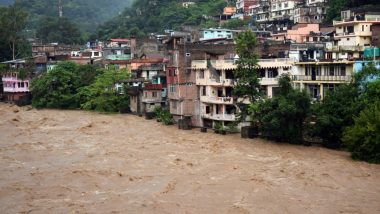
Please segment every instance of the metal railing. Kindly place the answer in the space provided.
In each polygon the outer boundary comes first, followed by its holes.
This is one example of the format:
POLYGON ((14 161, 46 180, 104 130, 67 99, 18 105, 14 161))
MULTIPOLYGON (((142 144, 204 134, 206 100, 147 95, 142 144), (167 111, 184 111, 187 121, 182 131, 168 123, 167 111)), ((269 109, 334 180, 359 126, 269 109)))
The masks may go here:
POLYGON ((299 75, 293 75, 292 77, 293 81, 335 81, 344 82, 348 82, 353 78, 350 76, 315 76, 299 75))

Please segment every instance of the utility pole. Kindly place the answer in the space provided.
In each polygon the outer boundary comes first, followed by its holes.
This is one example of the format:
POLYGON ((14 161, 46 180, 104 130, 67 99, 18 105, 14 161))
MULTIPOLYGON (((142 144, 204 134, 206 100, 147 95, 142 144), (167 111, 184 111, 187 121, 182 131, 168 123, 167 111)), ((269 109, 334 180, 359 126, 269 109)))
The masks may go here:
POLYGON ((60 18, 63 16, 63 9, 61 0, 58 0, 58 10, 59 14, 58 14, 60 18))

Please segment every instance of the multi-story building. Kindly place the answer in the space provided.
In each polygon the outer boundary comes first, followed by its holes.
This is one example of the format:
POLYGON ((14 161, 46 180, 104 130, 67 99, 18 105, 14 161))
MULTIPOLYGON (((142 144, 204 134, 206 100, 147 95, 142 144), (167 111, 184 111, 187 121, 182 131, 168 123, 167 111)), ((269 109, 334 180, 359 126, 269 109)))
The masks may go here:
POLYGON ((2 77, 3 95, 4 100, 11 102, 13 102, 17 101, 29 93, 30 82, 28 77, 26 76, 21 78, 20 75, 20 69, 25 69, 26 63, 27 63, 25 59, 18 59, 14 60, 8 61, 1 63, 7 65, 7 70, 3 75, 2 77))
POLYGON ((254 20, 258 23, 265 22, 270 20, 270 0, 259 0, 257 3, 251 6, 250 7, 250 12, 253 17, 254 20))
POLYGON ((323 21, 326 17, 326 5, 322 3, 318 3, 320 4, 307 5, 299 4, 294 10, 294 23, 322 23, 323 21))
POLYGON ((248 15, 249 13, 249 7, 255 4, 257 4, 258 0, 237 0, 236 3, 236 13, 248 15))
POLYGON ((135 38, 130 38, 132 39, 112 39, 108 41, 103 49, 103 54, 105 58, 105 59, 114 60, 129 60, 133 58, 134 56, 135 51, 136 47, 136 43, 135 38))
POLYGON ((196 73, 192 71, 191 64, 192 60, 215 60, 221 57, 234 58, 234 44, 216 44, 212 42, 208 43, 198 44, 187 42, 187 39, 183 37, 175 37, 173 36, 166 42, 169 60, 166 71, 168 88, 168 99, 169 109, 175 120, 183 119, 187 117, 191 118, 192 126, 201 126, 201 119, 199 111, 200 107, 200 100, 198 90, 196 83, 196 73))
POLYGON ((302 2, 299 0, 271 0, 271 4, 270 17, 271 20, 293 20, 294 18, 294 9, 299 2, 302 2))
POLYGON ((236 109, 232 94, 234 82, 233 70, 236 68, 233 59, 217 59, 215 60, 192 60, 191 67, 194 73, 196 73, 196 84, 199 90, 200 104, 200 108, 199 112, 201 119, 201 126, 212 128, 218 120, 224 126, 226 126, 230 123, 235 121, 235 117, 236 109))
POLYGON ((340 59, 357 59, 362 58, 364 49, 371 46, 371 41, 373 34, 372 29, 372 25, 380 24, 380 13, 363 12, 359 9, 351 9, 353 10, 342 11, 341 14, 342 20, 338 21, 334 21, 333 24, 336 30, 334 37, 335 40, 334 45, 330 45, 328 49, 330 56, 327 58, 340 59))
POLYGON ((202 32, 203 37, 199 39, 201 40, 200 41, 210 40, 221 39, 227 39, 232 40, 234 35, 234 31, 229 29, 211 28, 209 29, 203 29, 202 32))
POLYGON ((271 35, 270 39, 276 41, 282 41, 287 40, 299 43, 306 42, 317 42, 321 39, 317 38, 322 36, 318 35, 320 34, 319 24, 309 24, 303 23, 305 24, 297 24, 295 25, 290 29, 275 33, 271 35))
POLYGON ((353 61, 342 60, 344 61, 335 61, 313 62, 296 62, 292 68, 293 80, 294 87, 298 89, 302 90, 306 89, 314 100, 322 100, 328 90, 334 89, 337 85, 344 84, 348 82, 352 79, 354 63, 353 61))
MULTIPOLYGON (((196 74, 196 84, 199 90, 200 104, 200 108, 199 112, 201 119, 201 125, 205 127, 214 127, 215 123, 220 122, 223 126, 227 126, 236 120, 236 114, 238 110, 236 106, 236 100, 234 100, 232 93, 235 80, 234 75, 234 71, 237 67, 233 59, 219 59, 212 60, 192 60, 192 69, 196 74)), ((260 79, 261 90, 264 95, 268 97, 272 97, 276 95, 276 91, 278 87, 278 77, 284 74, 290 74, 293 61, 292 59, 260 59, 258 63, 257 73, 260 79)))
POLYGON ((294 59, 288 58, 277 58, 275 59, 260 59, 258 63, 259 66, 257 71, 260 79, 261 90, 264 95, 271 98, 272 97, 276 95, 278 87, 278 79, 281 75, 285 74, 289 74, 290 75, 293 63, 295 62, 294 59))

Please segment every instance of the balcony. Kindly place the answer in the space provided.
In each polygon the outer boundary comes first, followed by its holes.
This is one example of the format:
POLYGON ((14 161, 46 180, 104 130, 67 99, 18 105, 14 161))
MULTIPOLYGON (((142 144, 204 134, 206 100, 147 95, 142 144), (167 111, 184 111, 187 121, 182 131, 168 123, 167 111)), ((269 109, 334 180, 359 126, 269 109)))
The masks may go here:
POLYGON ((207 69, 207 60, 192 60, 191 64, 191 68, 195 70, 203 70, 207 69))
POLYGON ((263 77, 265 78, 260 78, 260 85, 277 85, 278 83, 278 78, 267 78, 263 77))
POLYGON ((200 99, 201 102, 208 103, 220 104, 231 105, 233 104, 233 98, 231 97, 219 97, 205 96, 201 96, 200 99))
POLYGON ((17 82, 18 80, 18 78, 16 77, 2 77, 2 81, 5 82, 17 82))
POLYGON ((354 18, 347 19, 340 21, 333 21, 333 24, 334 26, 339 25, 349 24, 357 22, 380 22, 380 18, 374 17, 375 18, 371 18, 357 19, 356 17, 354 18))
POLYGON ((355 32, 350 32, 336 33, 335 32, 334 37, 338 37, 353 36, 372 36, 372 32, 365 32, 361 31, 357 31, 355 32))
POLYGON ((236 69, 237 66, 234 64, 234 60, 230 59, 232 60, 210 60, 211 66, 218 70, 232 70, 236 69))
POLYGON ((224 121, 235 121, 236 119, 235 115, 233 114, 202 114, 202 117, 205 118, 213 120, 224 121))
POLYGON ((292 76, 293 81, 317 81, 315 82, 324 81, 341 82, 347 82, 351 81, 352 77, 350 76, 315 76, 315 77, 303 75, 296 75, 292 76))
POLYGON ((328 52, 329 51, 337 52, 342 51, 348 51, 359 52, 364 51, 365 47, 366 46, 331 46, 326 48, 328 52))
POLYGON ((142 97, 142 102, 147 103, 158 103, 163 102, 161 98, 159 97, 154 98, 150 97, 149 98, 145 97, 142 97))
POLYGON ((232 79, 226 79, 218 78, 220 79, 214 78, 197 78, 196 81, 196 85, 201 85, 218 86, 233 86, 234 82, 232 79))
POLYGON ((4 87, 4 92, 17 93, 25 92, 29 92, 29 87, 18 88, 8 87, 4 87))

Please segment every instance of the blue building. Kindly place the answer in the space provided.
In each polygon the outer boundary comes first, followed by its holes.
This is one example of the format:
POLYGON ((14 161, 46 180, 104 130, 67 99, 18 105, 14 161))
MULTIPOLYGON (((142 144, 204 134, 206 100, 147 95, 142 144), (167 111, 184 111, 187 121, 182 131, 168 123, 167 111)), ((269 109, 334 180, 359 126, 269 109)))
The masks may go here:
POLYGON ((205 40, 220 39, 233 39, 233 31, 228 29, 211 28, 209 29, 204 29, 202 30, 203 34, 203 38, 199 39, 201 40, 205 40))

